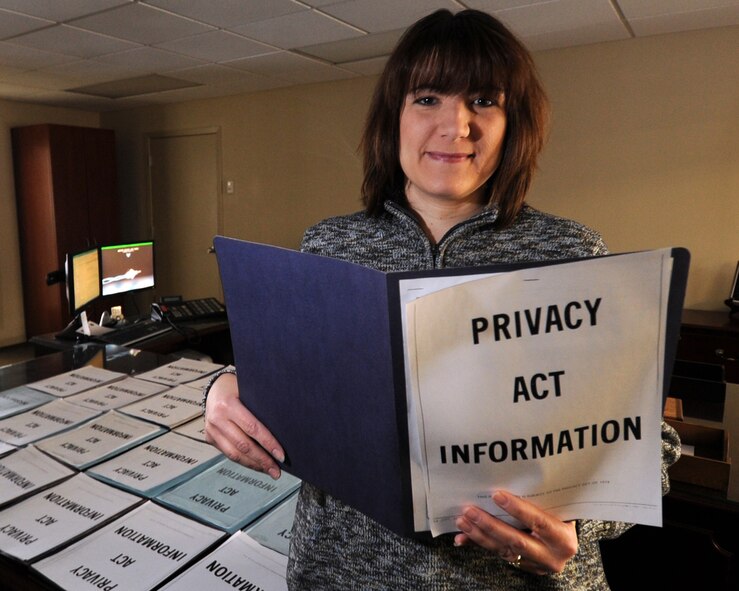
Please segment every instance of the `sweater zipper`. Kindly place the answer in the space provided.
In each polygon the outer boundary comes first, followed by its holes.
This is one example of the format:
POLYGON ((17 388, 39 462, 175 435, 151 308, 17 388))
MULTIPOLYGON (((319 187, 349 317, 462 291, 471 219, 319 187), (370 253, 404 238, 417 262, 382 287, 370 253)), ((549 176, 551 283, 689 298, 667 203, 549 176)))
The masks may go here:
POLYGON ((487 217, 490 212, 486 211, 481 212, 469 219, 460 222, 448 230, 438 243, 432 243, 421 227, 415 217, 403 207, 392 201, 386 201, 385 206, 412 223, 428 245, 433 269, 442 268, 442 259, 446 243, 450 241, 455 233, 461 228, 469 225, 472 226, 488 222, 482 218, 487 217))

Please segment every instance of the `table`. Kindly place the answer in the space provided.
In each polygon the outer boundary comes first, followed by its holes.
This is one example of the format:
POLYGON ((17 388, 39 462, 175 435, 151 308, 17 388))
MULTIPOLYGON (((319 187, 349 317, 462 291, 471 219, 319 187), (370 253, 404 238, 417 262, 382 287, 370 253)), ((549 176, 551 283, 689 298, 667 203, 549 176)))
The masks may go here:
MULTIPOLYGON (((133 347, 143 350, 163 354, 172 353, 185 348, 194 350, 210 356, 214 362, 226 365, 233 363, 233 357, 229 325, 227 319, 205 319, 178 323, 178 330, 172 330, 137 343, 133 347)), ((29 342, 34 345, 36 355, 44 355, 50 352, 70 350, 86 343, 94 344, 94 341, 79 340, 75 341, 59 339, 52 333, 32 337, 29 342)))
MULTIPOLYGON (((51 352, 47 354, 25 362, 14 364, 0 368, 0 391, 43 379, 87 365, 91 365, 132 375, 142 373, 176 360, 178 356, 129 349, 112 345, 103 345, 95 343, 82 343, 62 351, 51 352)), ((27 566, 4 556, 0 556, 0 588, 15 591, 49 591, 59 589, 56 585, 41 579, 27 566)))

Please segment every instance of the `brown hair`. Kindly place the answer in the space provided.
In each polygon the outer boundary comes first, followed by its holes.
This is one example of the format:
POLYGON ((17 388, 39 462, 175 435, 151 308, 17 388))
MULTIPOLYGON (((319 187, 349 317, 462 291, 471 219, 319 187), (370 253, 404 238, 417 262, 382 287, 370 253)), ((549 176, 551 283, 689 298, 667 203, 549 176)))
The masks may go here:
POLYGON ((379 215, 387 198, 404 204, 406 179, 399 162, 399 138, 400 116, 407 93, 423 87, 447 94, 498 90, 504 92, 507 127, 501 161, 486 185, 488 205, 497 204, 499 209, 497 225, 508 226, 521 209, 536 167, 537 158, 544 144, 548 121, 548 102, 529 52, 505 26, 489 14, 474 10, 465 10, 454 14, 447 10, 439 10, 421 19, 405 32, 389 59, 378 81, 368 112, 361 144, 364 160, 364 180, 362 186, 362 196, 368 215, 379 215))

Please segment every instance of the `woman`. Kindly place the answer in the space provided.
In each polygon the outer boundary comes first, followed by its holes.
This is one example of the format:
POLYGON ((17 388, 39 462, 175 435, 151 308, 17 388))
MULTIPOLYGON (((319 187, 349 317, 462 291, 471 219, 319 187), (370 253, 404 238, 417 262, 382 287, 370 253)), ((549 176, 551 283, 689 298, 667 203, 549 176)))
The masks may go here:
MULTIPOLYGON (((378 82, 367 120, 363 140, 365 178, 362 186, 365 211, 323 221, 305 233, 302 250, 348 260, 385 271, 471 266, 500 262, 554 259, 598 255, 607 252, 598 234, 580 224, 536 211, 523 204, 546 130, 547 103, 528 52, 501 23, 485 13, 469 10, 457 14, 441 10, 417 22, 401 39, 378 82)), ((467 507, 457 523, 460 533, 426 542, 402 538, 307 483, 302 486, 291 545, 288 579, 290 589, 607 589, 597 541, 618 535, 630 527, 626 524, 594 521, 563 522, 528 502, 501 490, 494 494, 495 503, 527 526, 526 530, 515 529, 476 507, 467 507)), ((214 380, 206 398, 206 433, 209 441, 219 447, 229 458, 277 477, 284 450, 266 428, 239 402, 235 376, 227 373, 214 380)), ((663 489, 667 491, 666 467, 677 459, 679 444, 675 432, 663 426, 663 489)))

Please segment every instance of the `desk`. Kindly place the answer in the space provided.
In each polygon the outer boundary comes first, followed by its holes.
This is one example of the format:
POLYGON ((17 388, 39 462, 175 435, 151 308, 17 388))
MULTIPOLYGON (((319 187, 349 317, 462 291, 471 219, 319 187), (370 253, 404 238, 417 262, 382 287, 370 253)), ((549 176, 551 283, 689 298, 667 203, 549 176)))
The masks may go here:
MULTIPOLYGON (((176 360, 177 356, 128 349, 116 346, 84 343, 63 351, 50 353, 29 361, 6 366, 0 369, 0 391, 43 379, 87 365, 92 365, 114 371, 135 375, 154 369, 159 366, 176 360)), ((0 556, 0 589, 16 591, 44 591, 58 589, 58 587, 36 576, 30 568, 8 558, 0 556)))
POLYGON ((658 587, 673 591, 707 589, 718 591, 739 589, 739 480, 739 319, 730 317, 728 312, 684 310, 677 359, 723 365, 726 378, 726 393, 722 420, 712 421, 686 416, 686 421, 724 429, 728 435, 732 465, 727 492, 671 481, 671 492, 663 500, 663 529, 636 526, 617 540, 602 543, 606 572, 613 591, 641 588, 645 585, 644 570, 659 581, 658 587), (665 560, 657 559, 660 554, 665 556, 665 560))
MULTIPOLYGON (((187 321, 177 325, 180 330, 172 330, 137 343, 133 346, 138 349, 163 354, 172 353, 184 348, 190 348, 210 356, 215 363, 228 364, 233 364, 233 356, 228 321, 224 319, 211 320, 187 321)), ((63 351, 75 348, 84 343, 94 344, 94 341, 57 339, 53 334, 45 334, 32 337, 29 342, 34 345, 36 355, 44 355, 50 352, 63 351)))

